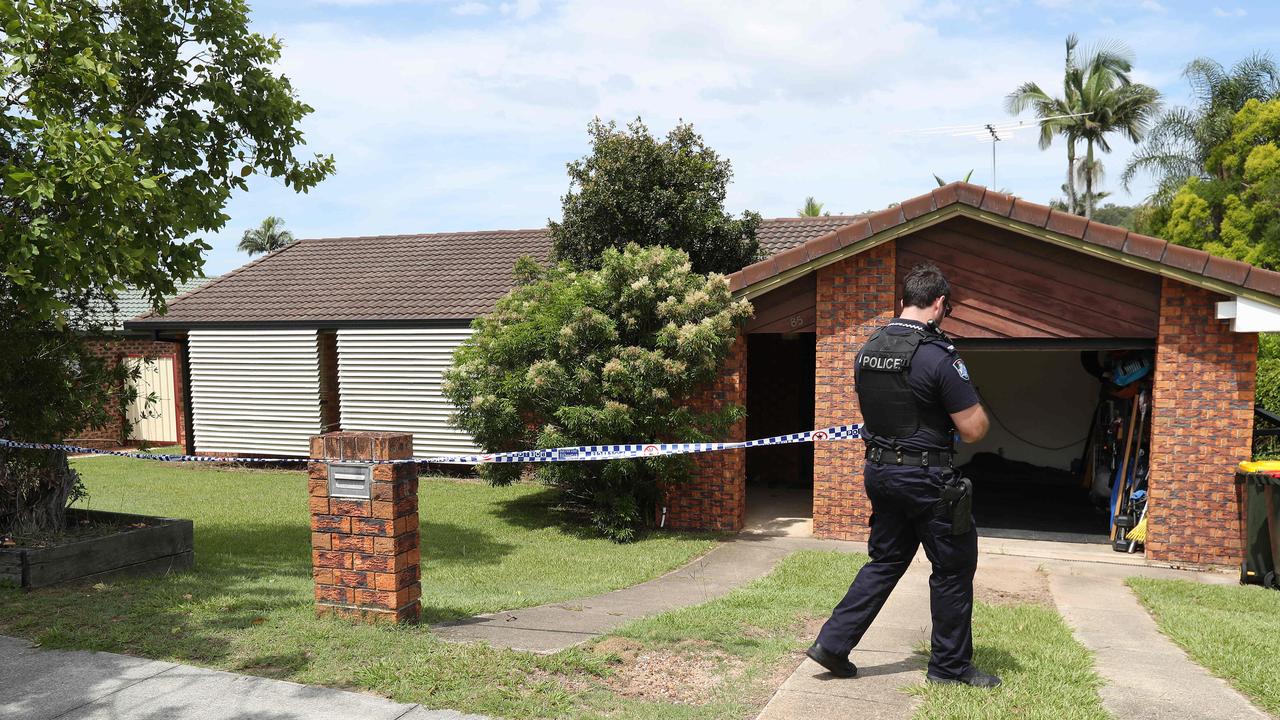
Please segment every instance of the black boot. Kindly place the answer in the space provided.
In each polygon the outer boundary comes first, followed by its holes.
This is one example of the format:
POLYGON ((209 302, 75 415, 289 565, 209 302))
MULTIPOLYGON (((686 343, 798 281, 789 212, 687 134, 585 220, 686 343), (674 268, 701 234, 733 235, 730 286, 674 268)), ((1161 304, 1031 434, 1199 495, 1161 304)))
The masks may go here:
POLYGON ((957 685, 962 684, 980 688, 995 688, 1001 684, 1000 678, 994 675, 988 674, 970 666, 959 678, 940 678, 927 674, 926 679, 928 683, 943 685, 957 685))
POLYGON ((825 668, 835 676, 845 678, 851 678, 857 676, 857 667, 849 661, 847 656, 840 656, 829 652, 816 642, 805 652, 808 657, 825 668))

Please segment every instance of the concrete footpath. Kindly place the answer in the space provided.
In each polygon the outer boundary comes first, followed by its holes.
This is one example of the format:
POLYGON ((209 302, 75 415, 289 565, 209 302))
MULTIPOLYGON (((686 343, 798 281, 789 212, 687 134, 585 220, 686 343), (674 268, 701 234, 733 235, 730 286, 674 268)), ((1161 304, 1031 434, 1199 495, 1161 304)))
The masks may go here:
POLYGON ((804 547, 836 549, 846 544, 817 540, 744 534, 721 543, 696 560, 661 577, 627 588, 587 598, 478 616, 434 626, 433 632, 444 640, 456 642, 486 642, 493 646, 542 653, 554 652, 588 640, 635 619, 705 602, 724 595, 740 585, 767 574, 784 556, 804 547))
POLYGON ((425 709, 363 694, 100 652, 46 650, 32 647, 27 640, 0 636, 0 718, 39 720, 275 720, 486 720, 480 716, 425 709))

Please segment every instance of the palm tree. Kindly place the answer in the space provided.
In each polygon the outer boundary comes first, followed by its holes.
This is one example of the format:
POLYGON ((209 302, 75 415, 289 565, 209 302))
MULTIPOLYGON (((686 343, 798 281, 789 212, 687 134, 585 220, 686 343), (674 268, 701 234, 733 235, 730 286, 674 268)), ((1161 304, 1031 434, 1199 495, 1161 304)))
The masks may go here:
POLYGON ((1029 108, 1041 119, 1039 146, 1047 150, 1055 136, 1063 136, 1067 146, 1067 201, 1072 212, 1091 215, 1095 200, 1093 186, 1101 178, 1101 165, 1094 156, 1095 147, 1104 152, 1110 151, 1107 135, 1121 131, 1137 143, 1158 106, 1159 93, 1146 85, 1133 84, 1128 74, 1132 68, 1132 53, 1121 43, 1108 42, 1078 52, 1079 39, 1073 34, 1066 38, 1062 97, 1051 96, 1033 82, 1024 83, 1006 97, 1006 110, 1015 115, 1029 108), (1086 159, 1077 162, 1076 147, 1081 140, 1087 143, 1086 159), (1077 191, 1077 179, 1086 186, 1083 199, 1077 191))
POLYGON ((280 217, 270 216, 263 220, 259 227, 251 229, 245 231, 238 246, 238 250, 246 252, 251 256, 258 254, 270 252, 281 248, 293 242, 294 238, 291 232, 284 229, 284 222, 280 217))
POLYGON ((1230 136, 1232 118, 1250 98, 1265 102, 1280 96, 1280 68, 1268 53, 1256 53, 1238 62, 1229 71, 1216 61, 1199 57, 1184 68, 1183 75, 1192 87, 1193 107, 1171 107, 1156 119, 1143 145, 1134 152, 1120 178, 1126 190, 1139 173, 1150 172, 1157 182, 1152 198, 1158 202, 1167 202, 1188 177, 1208 175, 1205 167, 1210 151, 1230 136))
POLYGON ((1105 74, 1091 74, 1085 77, 1081 90, 1082 108, 1090 114, 1081 118, 1082 123, 1077 136, 1086 143, 1086 155, 1080 162, 1078 174, 1085 187, 1084 200, 1084 214, 1091 219, 1097 198, 1093 187, 1101 181, 1103 174, 1102 164, 1095 156, 1095 148, 1107 154, 1111 151, 1108 135, 1118 133, 1135 144, 1140 142, 1160 108, 1160 93, 1154 88, 1139 83, 1118 84, 1105 74))
MULTIPOLYGON (((942 187, 948 184, 942 177, 935 173, 933 176, 939 187, 942 187)), ((968 183, 974 171, 972 168, 960 182, 968 183)))
POLYGON ((798 217, 817 217, 831 214, 823 211, 824 204, 817 202, 813 196, 807 196, 803 207, 797 211, 798 217))

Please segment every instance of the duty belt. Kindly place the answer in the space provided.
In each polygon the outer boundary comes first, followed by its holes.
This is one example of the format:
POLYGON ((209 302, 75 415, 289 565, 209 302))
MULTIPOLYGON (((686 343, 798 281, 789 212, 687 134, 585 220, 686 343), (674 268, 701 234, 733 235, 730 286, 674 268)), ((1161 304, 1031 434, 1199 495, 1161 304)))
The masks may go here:
POLYGON ((890 449, 877 446, 872 446, 867 448, 865 457, 868 461, 883 464, 910 465, 924 467, 952 467, 954 456, 952 452, 947 450, 915 451, 890 449))

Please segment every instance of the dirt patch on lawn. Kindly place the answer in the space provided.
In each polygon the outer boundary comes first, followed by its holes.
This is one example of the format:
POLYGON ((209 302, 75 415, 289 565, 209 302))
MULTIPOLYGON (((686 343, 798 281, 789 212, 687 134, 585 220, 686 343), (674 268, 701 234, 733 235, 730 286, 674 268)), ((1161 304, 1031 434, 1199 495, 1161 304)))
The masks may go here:
POLYGON ((975 599, 988 604, 1006 606, 1029 604, 1036 604, 1053 607, 1053 600, 1049 586, 1047 574, 1041 567, 1031 570, 995 567, 988 569, 980 564, 974 581, 975 599))
POLYGON ((705 641, 685 641, 671 648, 657 649, 646 649, 638 643, 622 638, 611 638, 596 646, 595 651, 617 656, 621 661, 612 674, 602 682, 620 696, 649 701, 661 701, 692 705, 700 705, 710 702, 719 688, 741 676, 745 670, 745 665, 740 659, 715 649, 705 641))

